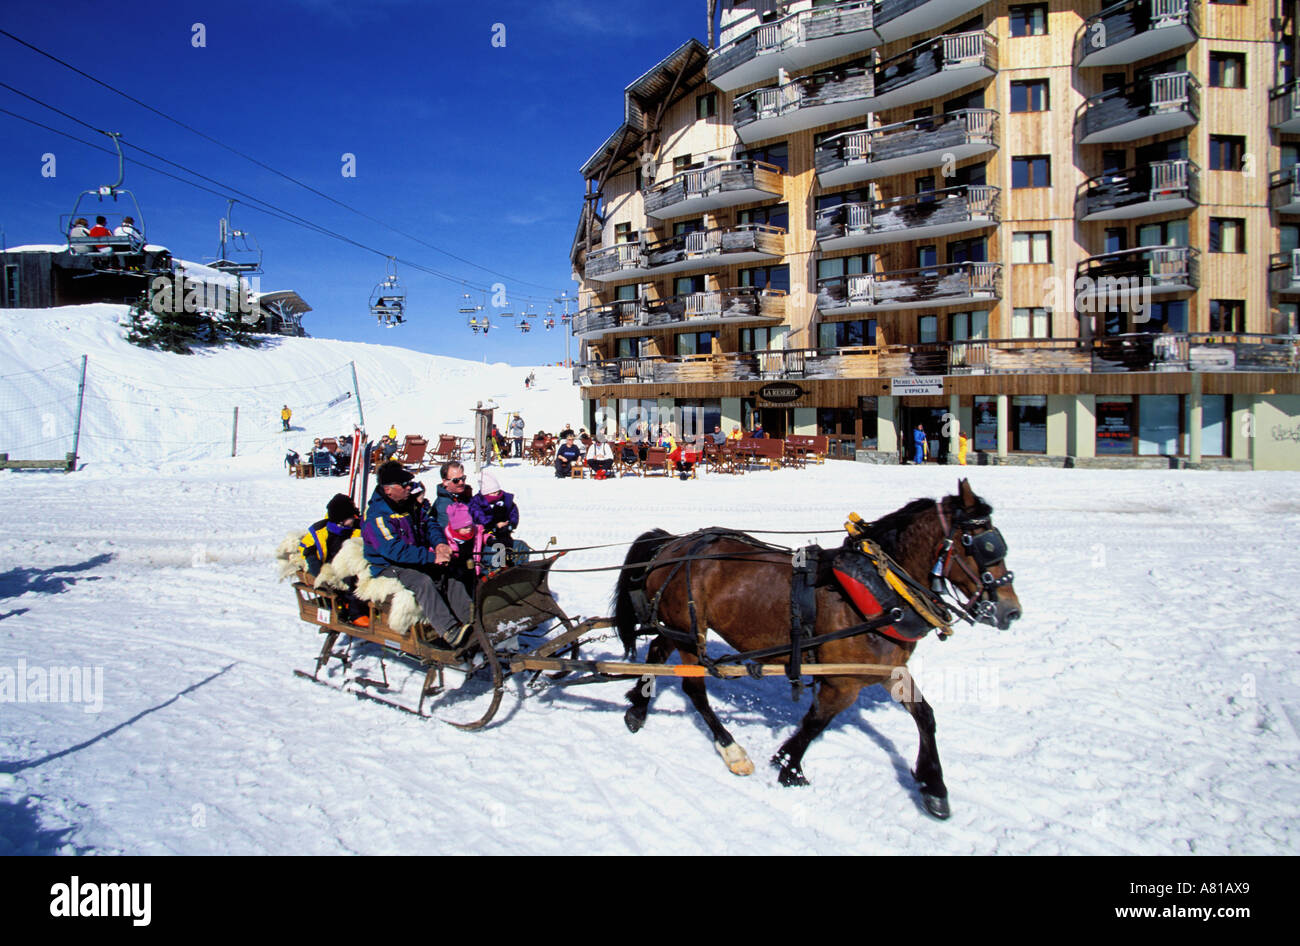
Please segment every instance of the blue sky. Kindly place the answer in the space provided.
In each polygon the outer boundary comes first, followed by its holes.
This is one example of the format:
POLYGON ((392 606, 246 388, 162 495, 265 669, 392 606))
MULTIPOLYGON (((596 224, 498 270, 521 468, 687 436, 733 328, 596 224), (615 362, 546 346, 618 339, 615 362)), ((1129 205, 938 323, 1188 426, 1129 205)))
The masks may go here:
MULTIPOLYGON (((9 7, 0 19, 2 28, 209 135, 361 211, 503 276, 461 262, 355 215, 0 36, 0 80, 95 126, 223 183, 222 194, 234 187, 354 240, 485 287, 501 281, 516 314, 532 302, 537 315, 563 290, 575 295, 567 256, 584 193, 578 167, 622 121, 622 88, 691 36, 705 39, 704 0, 643 0, 446 3, 399 0, 182 3, 113 6, 59 1, 9 7), (356 155, 356 178, 342 176, 344 153, 356 155), (495 23, 505 24, 505 47, 491 46, 495 23), (206 47, 193 46, 194 23, 205 25, 206 47)), ((366 309, 370 293, 386 268, 382 257, 260 213, 245 201, 234 208, 235 225, 251 230, 266 253, 262 289, 295 288, 314 307, 305 322, 312 335, 401 345, 434 353, 523 364, 563 359, 564 333, 536 327, 528 336, 504 322, 485 337, 472 334, 459 312, 465 287, 406 267, 397 268, 408 293, 409 323, 394 330, 378 328, 366 309)), ((0 113, 0 223, 7 245, 58 242, 60 214, 69 213, 80 190, 114 181, 115 158, 0 113), (56 176, 42 177, 42 154, 56 155, 56 176)), ((159 163, 128 148, 126 187, 140 200, 151 240, 185 259, 213 258, 226 200, 132 165, 130 158, 159 163)), ((0 87, 0 107, 109 146, 110 140, 0 87)))

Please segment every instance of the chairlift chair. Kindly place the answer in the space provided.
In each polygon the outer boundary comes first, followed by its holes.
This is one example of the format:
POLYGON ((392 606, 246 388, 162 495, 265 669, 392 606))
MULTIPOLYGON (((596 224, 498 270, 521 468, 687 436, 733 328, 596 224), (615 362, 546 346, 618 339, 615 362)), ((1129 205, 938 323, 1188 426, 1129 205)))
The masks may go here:
POLYGON ((231 221, 232 211, 235 200, 230 198, 226 216, 219 221, 219 249, 217 259, 211 264, 213 268, 225 273, 240 275, 258 275, 262 273, 262 251, 253 235, 246 231, 234 228, 231 221))
POLYGON ((139 272, 140 268, 128 269, 121 257, 142 255, 146 244, 144 218, 137 200, 131 191, 122 187, 124 179, 124 159, 120 142, 120 132, 103 132, 113 140, 118 156, 118 175, 115 183, 86 190, 79 194, 70 213, 60 217, 60 231, 72 253, 102 258, 110 268, 116 267, 123 271, 139 272), (120 199, 129 200, 133 213, 119 211, 107 212, 99 208, 110 197, 115 205, 120 199), (104 217, 109 234, 89 235, 91 217, 104 217), (79 226, 78 221, 87 220, 86 227, 79 226), (74 229, 81 231, 74 236, 74 229))
POLYGON ((372 291, 370 299, 370 312, 377 317, 377 323, 391 328, 403 323, 406 304, 406 292, 399 282, 396 271, 395 260, 390 256, 386 276, 372 291))

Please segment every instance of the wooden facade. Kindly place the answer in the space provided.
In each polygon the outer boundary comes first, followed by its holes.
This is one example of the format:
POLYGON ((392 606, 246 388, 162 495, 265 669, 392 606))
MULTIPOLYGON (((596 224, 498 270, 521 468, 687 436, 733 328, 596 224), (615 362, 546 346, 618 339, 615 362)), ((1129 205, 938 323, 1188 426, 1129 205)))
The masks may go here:
MULTIPOLYGON (((812 15, 810 1, 732 4, 723 2, 720 47, 663 114, 653 149, 610 169, 604 181, 600 247, 614 247, 621 225, 649 242, 670 240, 681 230, 728 228, 780 214, 788 226, 782 258, 730 266, 724 253, 687 272, 593 281, 574 260, 584 305, 599 309, 630 293, 650 304, 680 295, 683 276, 697 277, 696 291, 731 290, 757 278, 753 269, 771 265, 788 269, 783 321, 777 329, 755 337, 760 321, 720 326, 717 343, 728 364, 621 366, 616 384, 598 365, 623 353, 658 360, 680 354, 676 334, 695 331, 688 317, 666 326, 635 322, 586 342, 584 398, 746 398, 769 373, 746 360, 744 346, 806 351, 824 377, 804 377, 808 408, 850 407, 916 364, 862 351, 826 352, 826 324, 869 321, 880 350, 959 342, 971 336, 996 341, 997 359, 982 375, 950 370, 944 391, 954 395, 1188 394, 1202 365, 1194 358, 1141 370, 1096 372, 1093 349, 1076 356, 1034 354, 1043 339, 1089 341, 1111 335, 1232 333, 1249 349, 1296 331, 1300 294, 1300 224, 1295 167, 1300 157, 1300 95, 1293 83, 1296 0, 1236 5, 1197 0, 973 2, 950 0, 839 4, 844 42, 836 59, 805 61, 817 47, 795 22, 812 15), (693 218, 655 216, 664 182, 688 168, 747 159, 783 164, 768 199, 707 209, 693 218), (787 116, 847 103, 862 107, 817 127, 787 116), (946 50, 959 47, 974 56, 965 72, 946 50), (1024 18, 1026 8, 1043 8, 1045 30, 1024 18), (962 195, 951 203, 922 196, 928 191, 962 195), (879 24, 927 24, 906 34, 879 24), (876 23, 875 39, 865 38, 864 17, 876 23), (758 79, 732 86, 746 68, 758 79), (770 128, 772 137, 756 140, 754 127, 770 128), (929 98, 915 98, 908 90, 936 90, 929 98), (970 197, 984 201, 976 220, 970 197)), ((1264 372, 1244 354, 1233 371, 1214 361, 1200 391, 1247 397, 1297 394, 1294 363, 1264 372)), ((817 6, 822 26, 836 21, 817 6)))

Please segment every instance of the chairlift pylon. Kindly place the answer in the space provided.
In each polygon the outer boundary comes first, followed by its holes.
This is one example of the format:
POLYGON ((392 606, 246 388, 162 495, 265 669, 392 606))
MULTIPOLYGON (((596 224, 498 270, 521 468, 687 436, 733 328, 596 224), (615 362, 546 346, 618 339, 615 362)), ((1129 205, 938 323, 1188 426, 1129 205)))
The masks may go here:
POLYGON ((406 303, 406 293, 398 279, 394 257, 388 257, 386 276, 373 290, 370 297, 370 313, 376 316, 378 325, 392 328, 404 322, 406 303))

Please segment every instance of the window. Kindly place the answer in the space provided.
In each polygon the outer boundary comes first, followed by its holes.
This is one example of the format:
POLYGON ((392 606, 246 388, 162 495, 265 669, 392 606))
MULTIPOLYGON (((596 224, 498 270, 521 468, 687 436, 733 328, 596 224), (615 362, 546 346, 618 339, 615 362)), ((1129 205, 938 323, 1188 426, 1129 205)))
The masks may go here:
POLYGON ((1107 395, 1098 397, 1095 407, 1095 454, 1099 456, 1122 455, 1133 455, 1134 405, 1132 395, 1107 395))
POLYGON ((788 145, 786 141, 746 151, 740 153, 740 160, 755 160, 778 166, 784 173, 789 171, 788 145))
POLYGON ((1210 157, 1210 170, 1242 171, 1245 151, 1245 138, 1241 136, 1217 135, 1209 135, 1210 157))
POLYGON ((1138 332, 1153 333, 1161 333, 1167 330, 1176 333, 1183 333, 1187 331, 1187 302, 1182 300, 1147 303, 1147 318, 1145 322, 1137 322, 1134 327, 1138 332))
POLYGON ((1209 55, 1209 64, 1210 86, 1226 88, 1245 88, 1245 53, 1211 51, 1209 55))
POLYGON ((1209 252, 1214 253, 1245 253, 1245 220, 1241 218, 1222 218, 1212 217, 1210 221, 1209 240, 1209 252))
POLYGON ((737 224, 741 226, 755 224, 759 224, 779 227, 784 230, 789 230, 789 220, 788 205, 783 203, 739 211, 737 217, 737 224))
POLYGON ((716 116, 717 112, 717 92, 711 92, 696 97, 696 103, 697 119, 702 120, 716 116))
POLYGON ((690 220, 674 222, 673 227, 673 236, 681 236, 690 233, 704 231, 704 222, 703 218, 695 218, 690 220))
POLYGON ((1046 155, 1018 156, 1012 158, 1012 185, 1013 189, 1050 187, 1050 157, 1046 155))
POLYGON ((615 243, 622 243, 633 242, 634 238, 631 232, 631 224, 626 222, 624 223, 619 223, 615 225, 615 243))
POLYGON ((761 290, 790 292, 789 265, 781 265, 739 270, 739 285, 743 287, 753 287, 761 290))
POLYGON ((1012 315, 1011 338, 1051 338, 1051 309, 1036 307, 1033 308, 1014 308, 1012 315))
POLYGON ((1245 333, 1245 305, 1243 300, 1210 300, 1209 328, 1210 332, 1222 332, 1245 333))
POLYGON ((1045 453, 1047 442, 1046 431, 1047 409, 1047 397, 1043 394, 1011 397, 1008 431, 1011 442, 1009 446, 1011 450, 1019 452, 1045 453))
POLYGON ((772 330, 769 326, 760 328, 741 328, 740 333, 740 351, 744 352, 761 351, 769 348, 772 340, 772 330))
POLYGON ((841 322, 821 323, 818 328, 818 348, 834 348, 872 346, 876 344, 877 323, 875 319, 868 320, 856 320, 841 322))
POLYGON ((4 293, 5 307, 12 308, 19 308, 19 265, 15 263, 5 264, 4 281, 4 293))
POLYGON ((631 358, 640 357, 643 350, 643 345, 649 341, 648 337, 625 336, 616 338, 616 358, 631 358))
POLYGON ((629 284, 616 287, 615 292, 615 301, 632 301, 637 299, 639 286, 636 284, 629 284))
POLYGON ((924 343, 930 343, 938 341, 938 316, 932 315, 922 316, 918 319, 919 336, 919 342, 924 343))
POLYGON ((684 295, 706 291, 706 277, 703 275, 678 277, 674 281, 674 295, 684 295))
MULTIPOLYGON (((856 188, 845 191, 816 197, 814 207, 815 212, 820 212, 847 203, 862 203, 871 200, 871 191, 867 188, 856 188)), ((740 222, 744 222, 744 218, 748 211, 740 211, 740 222)))
POLYGON ((674 174, 680 173, 691 168, 691 162, 692 156, 687 154, 673 158, 673 170, 674 174))
POLYGON ((1277 334, 1300 335, 1300 304, 1283 302, 1278 304, 1274 320, 1274 332, 1277 334))
POLYGON ((717 330, 705 332, 686 333, 675 335, 675 353, 679 356, 706 354, 711 353, 713 340, 719 336, 717 330))
POLYGON ((1210 4, 1223 5, 1238 5, 1243 6, 1247 5, 1248 0, 1209 0, 1210 4))
POLYGON ((927 269, 937 266, 937 262, 938 258, 936 245, 925 245, 917 248, 916 255, 916 268, 921 269, 927 269))
POLYGON ((1107 228, 1105 232, 1104 247, 1103 252, 1108 253, 1122 251, 1127 249, 1127 230, 1123 227, 1107 228))
POLYGON ((1009 8, 1011 37, 1018 37, 1046 35, 1048 31, 1047 26, 1047 4, 1025 4, 1023 5, 1014 5, 1009 8))
POLYGON ((988 339, 988 311, 979 311, 977 312, 959 312, 949 315, 949 338, 954 341, 961 341, 973 339, 988 339))
POLYGON ((986 237, 981 236, 968 239, 951 241, 947 247, 947 261, 951 264, 967 262, 982 262, 987 260, 987 241, 986 237))
POLYGON ((1051 242, 1051 231, 1022 231, 1013 233, 1011 263, 1052 263, 1051 242))
POLYGON ((1045 79, 1011 81, 1010 87, 1012 112, 1036 112, 1049 110, 1049 82, 1045 79))

